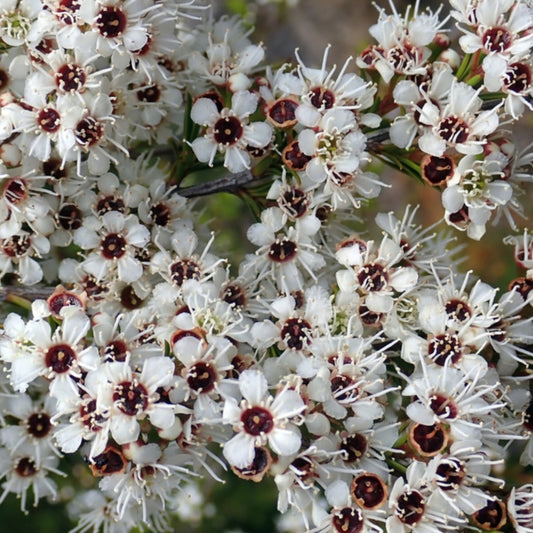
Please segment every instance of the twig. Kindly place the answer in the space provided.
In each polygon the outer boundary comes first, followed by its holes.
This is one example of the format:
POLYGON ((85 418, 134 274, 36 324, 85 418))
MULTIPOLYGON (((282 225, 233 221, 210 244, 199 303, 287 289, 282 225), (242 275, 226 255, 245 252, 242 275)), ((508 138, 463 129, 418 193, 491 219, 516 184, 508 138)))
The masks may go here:
POLYGON ((55 287, 47 287, 43 285, 39 285, 35 286, 0 286, 0 303, 5 301, 15 303, 14 300, 20 298, 31 301, 38 299, 47 299, 52 293, 55 287))
POLYGON ((219 192, 233 192, 241 187, 254 181, 257 178, 248 170, 246 170, 241 172, 222 177, 222 178, 204 183, 183 188, 176 187, 173 191, 184 197, 189 198, 203 196, 219 192))

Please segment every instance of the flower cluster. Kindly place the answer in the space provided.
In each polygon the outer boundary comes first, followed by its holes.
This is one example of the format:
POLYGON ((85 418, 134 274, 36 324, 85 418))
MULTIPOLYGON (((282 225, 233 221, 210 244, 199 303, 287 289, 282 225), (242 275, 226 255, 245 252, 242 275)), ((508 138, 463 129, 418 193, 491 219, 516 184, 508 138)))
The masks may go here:
POLYGON ((238 18, 213 19, 199 4, 156 0, 8 1, 0 8, 0 272, 11 307, 0 330, 0 504, 13 492, 25 511, 31 492, 35 501, 58 498, 74 456, 82 458, 93 487, 78 487, 71 509, 79 523, 74 532, 166 531, 173 513, 192 516, 178 507, 202 477, 220 481, 224 471, 257 483, 270 476, 275 481, 278 511, 297 522, 293 530, 320 533, 433 533, 469 530, 532 531, 532 483, 506 484, 504 468, 514 455, 527 473, 533 465, 533 404, 529 382, 533 360, 533 237, 529 231, 506 238, 521 274, 500 290, 459 269, 462 251, 451 234, 416 224, 417 207, 370 217, 364 207, 395 183, 378 173, 383 162, 441 191, 444 222, 480 240, 489 220, 523 213, 520 195, 533 178, 533 155, 516 147, 504 128, 530 109, 533 8, 524 0, 451 0, 451 18, 415 5, 404 14, 382 10, 370 32, 377 42, 338 68, 329 65, 329 46, 318 69, 307 65, 296 51, 294 63, 265 66, 263 45, 254 44, 238 18), (219 235, 205 231, 196 197, 219 191, 236 193, 249 205, 257 220, 242 228, 248 247, 243 259, 216 251, 219 235), (461 32, 457 51, 444 28, 453 19, 461 32))

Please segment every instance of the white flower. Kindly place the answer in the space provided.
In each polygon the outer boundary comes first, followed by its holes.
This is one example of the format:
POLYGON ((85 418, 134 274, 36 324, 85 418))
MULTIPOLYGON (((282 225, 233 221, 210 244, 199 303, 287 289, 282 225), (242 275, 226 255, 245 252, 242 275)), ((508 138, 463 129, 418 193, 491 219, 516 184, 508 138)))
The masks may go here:
POLYGON ((391 513, 386 522, 386 529, 388 533, 440 533, 444 530, 454 530, 458 528, 453 522, 457 521, 457 513, 454 517, 453 509, 446 513, 432 495, 425 483, 426 464, 415 460, 411 462, 406 473, 407 482, 401 478, 397 479, 392 488, 389 498, 389 506, 391 513))
POLYGON ((257 108, 258 98, 256 94, 245 91, 238 91, 232 97, 231 108, 224 108, 219 111, 216 105, 211 99, 201 98, 196 101, 191 110, 191 117, 194 122, 206 127, 206 133, 192 142, 191 146, 199 161, 212 165, 217 152, 224 153, 224 166, 234 173, 250 168, 251 158, 247 148, 264 148, 271 142, 272 128, 267 122, 257 122, 249 123, 249 117, 257 108))
POLYGON ((512 187, 505 178, 504 169, 508 161, 497 152, 493 152, 480 161, 473 155, 467 155, 461 159, 452 178, 448 183, 442 194, 442 202, 447 214, 455 213, 466 207, 468 214, 469 223, 481 228, 487 223, 493 211, 504 206, 511 201, 513 194, 512 187))
POLYGON ((317 124, 314 129, 305 129, 298 135, 298 140, 301 151, 312 158, 306 165, 305 171, 312 181, 318 183, 326 181, 328 177, 332 178, 336 174, 353 174, 359 169, 360 159, 363 155, 366 144, 366 136, 358 129, 353 113, 345 109, 334 108, 327 111, 317 124))
POLYGON ((347 246, 339 248, 336 255, 337 261, 350 268, 337 272, 336 278, 340 289, 339 301, 342 302, 349 299, 355 291, 360 290, 365 294, 365 305, 372 311, 376 313, 389 313, 394 305, 394 292, 403 292, 413 288, 418 280, 418 274, 414 268, 410 267, 395 266, 400 262, 404 255, 402 248, 385 235, 376 253, 373 249, 374 241, 369 241, 362 246, 347 246))
POLYGON ((175 365, 171 359, 163 356, 157 356, 146 359, 140 372, 133 371, 128 361, 103 364, 101 372, 104 377, 98 392, 97 405, 101 409, 108 409, 109 417, 109 430, 114 440, 119 444, 134 442, 140 433, 139 421, 147 417, 155 427, 163 429, 169 428, 175 422, 174 411, 174 405, 160 401, 159 388, 170 385, 174 372, 175 365))
POLYGON ((490 110, 481 111, 482 102, 478 95, 480 91, 475 89, 463 82, 454 81, 450 89, 449 100, 446 106, 442 110, 433 102, 427 100, 421 110, 420 117, 420 123, 431 127, 420 138, 418 143, 421 150, 431 155, 439 157, 443 155, 446 149, 450 146, 454 147, 458 152, 465 154, 480 154, 486 141, 485 137, 494 132, 499 125, 498 112, 498 106, 490 110))
POLYGON ((272 450, 278 455, 282 456, 294 454, 299 450, 301 443, 300 433, 297 427, 289 421, 303 412, 306 406, 297 391, 290 389, 286 386, 280 390, 274 398, 268 394, 268 384, 263 374, 257 370, 246 370, 241 373, 239 380, 239 387, 244 398, 239 405, 235 398, 228 397, 225 403, 223 413, 223 423, 231 424, 237 432, 235 436, 225 443, 223 450, 224 457, 228 460, 230 464, 238 468, 245 468, 251 464, 255 455, 255 447, 264 446, 267 442, 272 450))
MULTIPOLYGON (((298 62, 298 74, 302 84, 301 88, 300 104, 295 111, 295 116, 299 123, 309 128, 313 128, 318 125, 325 113, 334 108, 348 110, 365 109, 371 106, 376 89, 357 75, 347 71, 352 58, 347 59, 337 76, 335 78, 336 65, 328 70, 327 63, 330 48, 329 44, 324 51, 321 68, 312 68, 305 65, 296 51, 296 55, 298 62)), ((375 122, 375 115, 361 115, 361 122, 367 125, 378 126, 375 122)))
POLYGON ((457 441, 451 445, 449 454, 436 456, 429 461, 425 475, 431 486, 434 500, 442 502, 442 508, 450 508, 452 513, 459 513, 463 512, 469 515, 482 508, 491 500, 491 495, 476 486, 490 481, 497 482, 496 478, 490 476, 491 465, 502 464, 503 460, 495 461, 490 461, 485 453, 478 451, 482 449, 481 441, 457 441))
POLYGON ((533 532, 533 515, 531 511, 533 504, 533 484, 526 484, 519 487, 513 487, 507 501, 507 508, 509 517, 515 529, 516 533, 529 533, 533 532))
POLYGON ((20 501, 21 510, 25 512, 29 488, 33 489, 34 503, 36 507, 41 497, 57 498, 57 487, 54 481, 49 477, 50 473, 66 475, 57 469, 59 459, 56 455, 49 453, 38 460, 32 447, 26 444, 11 450, 0 448, 0 474, 4 480, 2 484, 3 491, 0 496, 0 505, 9 493, 16 494, 20 501))
POLYGON ((407 416, 415 422, 429 426, 439 422, 449 424, 452 436, 458 440, 475 439, 480 439, 480 433, 486 417, 500 409, 505 405, 489 394, 497 388, 499 384, 485 384, 482 377, 485 373, 484 368, 474 368, 466 375, 460 370, 447 366, 442 367, 435 365, 427 366, 422 359, 420 363, 423 373, 414 375, 407 379, 408 383, 401 392, 405 396, 416 396, 417 399, 411 402, 406 409, 407 416))
POLYGON ((444 106, 454 78, 452 68, 446 63, 434 62, 430 80, 422 86, 411 80, 401 80, 395 87, 393 93, 394 101, 406 109, 405 113, 395 118, 391 126, 390 133, 391 141, 400 148, 409 148, 422 125, 420 121, 420 107, 424 105, 427 99, 437 106, 444 106))
POLYGON ((149 230, 139 223, 135 215, 126 216, 116 211, 109 211, 102 216, 101 221, 95 221, 99 226, 98 231, 92 230, 88 226, 83 226, 74 232, 74 241, 83 248, 92 250, 82 264, 83 270, 92 275, 98 280, 109 278, 116 273, 118 279, 127 282, 133 282, 139 279, 143 273, 142 262, 134 255, 149 242, 150 236, 149 230))
POLYGON ((199 78, 203 78, 218 86, 223 86, 227 84, 232 91, 245 90, 250 87, 251 81, 249 77, 264 57, 264 46, 252 44, 247 37, 242 21, 236 18, 223 17, 210 27, 203 28, 208 42, 194 42, 194 49, 188 59, 189 69, 199 78))
POLYGON ((257 273, 259 279, 263 279, 269 276, 274 280, 279 288, 288 294, 294 290, 303 290, 304 280, 307 275, 316 281, 318 272, 325 266, 325 260, 317 251, 312 239, 320 227, 320 220, 315 216, 305 217, 305 221, 295 227, 290 227, 283 231, 283 217, 276 216, 279 211, 275 209, 266 209, 261 214, 261 223, 252 224, 248 229, 247 238, 258 247, 254 256, 250 256, 245 260, 245 264, 250 265, 257 273))
POLYGON ((27 353, 13 359, 11 367, 11 380, 14 388, 19 391, 25 391, 30 383, 39 376, 43 376, 52 381, 49 386, 50 394, 58 401, 58 405, 67 404, 78 401, 78 381, 84 371, 94 370, 98 366, 99 358, 96 348, 92 346, 84 347, 84 338, 90 327, 90 320, 80 308, 71 306, 62 309, 63 322, 53 333, 49 324, 46 320, 37 320, 29 322, 26 327, 25 335, 29 344, 26 348, 27 353))

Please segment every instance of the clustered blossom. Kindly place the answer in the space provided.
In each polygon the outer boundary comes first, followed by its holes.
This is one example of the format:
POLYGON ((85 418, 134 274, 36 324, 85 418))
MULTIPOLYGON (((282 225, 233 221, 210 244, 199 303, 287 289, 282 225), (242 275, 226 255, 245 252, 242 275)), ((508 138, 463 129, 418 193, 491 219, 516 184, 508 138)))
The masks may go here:
POLYGON ((480 240, 489 220, 523 214, 520 196, 532 179, 530 150, 517 148, 504 128, 530 109, 533 8, 524 0, 451 0, 451 18, 461 31, 458 53, 452 46, 441 11, 420 10, 418 1, 404 14, 379 8, 379 20, 369 31, 378 42, 337 68, 329 65, 329 45, 318 68, 307 65, 296 51, 295 62, 266 67, 264 46, 252 42, 243 21, 225 16, 215 21, 198 3, 142 0, 13 0, 0 7, 0 274, 12 304, 26 309, 7 314, 0 329, 0 503, 14 493, 26 511, 28 499, 58 499, 60 477, 77 491, 69 509, 79 523, 72 531, 125 533, 141 527, 157 532, 170 530, 172 513, 189 521, 202 505, 196 482, 206 476, 220 482, 225 470, 251 482, 272 476, 287 530, 321 533, 428 533, 497 530, 507 525, 520 533, 532 532, 532 484, 506 485, 502 469, 512 455, 529 471, 533 465, 533 404, 529 382, 533 357, 533 237, 528 229, 504 239, 520 273, 504 288, 494 287, 458 267, 461 250, 450 234, 416 225, 417 207, 368 217, 364 208, 388 183, 375 172, 380 160, 441 191, 444 223, 480 240), (220 252, 220 234, 207 232, 199 217, 210 209, 193 198, 210 192, 211 188, 239 194, 257 217, 239 236, 248 246, 241 261, 220 252), (78 456, 93 486, 76 487, 66 471, 78 456))

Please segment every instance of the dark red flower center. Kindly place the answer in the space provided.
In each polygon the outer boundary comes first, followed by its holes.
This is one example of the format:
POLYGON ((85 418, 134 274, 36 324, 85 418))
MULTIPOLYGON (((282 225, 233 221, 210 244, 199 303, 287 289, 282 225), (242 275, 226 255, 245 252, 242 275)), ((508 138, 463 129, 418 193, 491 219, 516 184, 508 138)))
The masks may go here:
POLYGON ((19 257, 25 254, 30 248, 31 244, 31 240, 29 236, 25 235, 14 235, 8 239, 2 240, 2 249, 3 253, 9 257, 19 257))
POLYGON ((293 126, 296 122, 295 112, 299 104, 291 98, 280 98, 272 104, 270 106, 267 113, 268 117, 274 125, 280 128, 285 128, 293 126))
POLYGON ((316 87, 311 89, 309 93, 309 97, 312 104, 316 109, 324 110, 332 108, 335 102, 335 97, 334 93, 330 90, 324 87, 316 87))
POLYGON ((50 417, 47 413, 41 412, 37 413, 33 413, 28 417, 26 425, 29 434, 38 439, 46 437, 50 432, 52 428, 52 425, 50 417))
POLYGON ((334 513, 332 519, 332 525, 338 533, 359 533, 363 530, 364 524, 364 517, 362 512, 358 509, 350 507, 346 507, 334 513))
POLYGON ((395 509, 398 519, 403 523, 411 526, 419 522, 422 518, 425 508, 425 500, 420 492, 416 490, 407 490, 400 495, 396 503, 395 509))
POLYGON ((158 102, 161 96, 161 91, 159 87, 155 84, 138 90, 136 94, 139 101, 143 102, 152 103, 158 102))
POLYGON ((488 502, 484 507, 476 511, 473 515, 474 522, 484 530, 499 530, 506 522, 506 513, 505 504, 499 500, 496 499, 488 502))
POLYGON ((402 72, 402 71, 418 61, 418 53, 415 47, 405 44, 393 47, 388 50, 386 54, 387 59, 394 67, 397 72, 402 72))
POLYGON ((45 365, 51 370, 59 374, 67 372, 71 367, 77 357, 75 352, 68 344, 59 344, 49 348, 45 356, 45 365))
POLYGON ((377 263, 370 263, 362 266, 357 275, 360 286, 365 290, 370 292, 379 291, 383 289, 387 286, 389 279, 388 273, 383 266, 377 263))
POLYGON ((359 461, 365 454, 367 450, 368 445, 366 437, 361 434, 357 433, 347 437, 342 440, 340 448, 346 453, 343 458, 345 462, 351 463, 359 461))
POLYGON ((522 93, 526 91, 531 87, 532 77, 531 69, 527 64, 521 63, 514 63, 509 65, 503 78, 503 82, 507 90, 517 93, 522 93))
POLYGON ((52 178, 56 180, 60 180, 64 178, 68 175, 66 167, 62 166, 62 160, 55 158, 51 158, 47 161, 43 162, 42 166, 43 168, 43 174, 48 177, 52 178))
POLYGON ((278 205, 288 213, 292 218, 298 218, 304 215, 307 211, 309 204, 309 200, 306 193, 302 190, 296 187, 292 187, 283 192, 278 200, 278 205))
POLYGON ((308 321, 302 318, 297 317, 293 317, 286 320, 281 330, 281 337, 289 348, 296 350, 302 350, 303 348, 308 342, 312 332, 312 328, 308 321))
POLYGON ((331 183, 340 188, 344 187, 352 181, 355 175, 350 173, 345 172, 333 171, 328 174, 329 179, 331 183))
POLYGON ((423 456, 432 456, 442 451, 447 444, 447 436, 440 424, 436 424, 428 426, 416 423, 411 429, 409 435, 411 443, 415 449, 417 449, 423 456))
POLYGON ((35 462, 32 458, 26 457, 22 457, 18 462, 15 468, 15 470, 18 476, 25 478, 31 477, 37 474, 38 470, 37 466, 35 462))
POLYGON ((50 107, 46 107, 41 109, 39 113, 37 118, 37 122, 40 128, 44 131, 48 133, 53 133, 57 131, 60 127, 61 119, 59 113, 54 109, 50 107))
POLYGON ((181 286, 185 280, 192 279, 199 279, 201 272, 199 265, 190 259, 183 259, 172 264, 170 268, 170 276, 172 280, 177 286, 181 286))
POLYGON ((441 418, 449 419, 453 419, 457 417, 458 413, 458 408, 451 399, 441 394, 436 393, 430 396, 429 400, 430 400, 429 406, 434 413, 441 418))
POLYGON ((89 465, 94 476, 99 476, 110 475, 122 472, 126 468, 127 461, 122 452, 118 449, 109 445, 103 453, 94 457, 89 461, 89 465))
POLYGON ((330 385, 331 390, 333 397, 336 401, 343 402, 348 402, 352 401, 356 399, 359 393, 352 377, 343 374, 339 374, 331 378, 330 385))
POLYGON ((18 205, 23 201, 28 198, 28 189, 25 181, 21 178, 13 178, 8 180, 4 186, 4 197, 7 202, 13 205, 18 205))
POLYGON ((253 436, 258 436, 270 433, 274 427, 274 422, 272 414, 267 409, 257 406, 246 409, 241 415, 241 419, 245 432, 253 436))
POLYGON ((458 117, 452 115, 441 120, 438 127, 438 132, 441 138, 450 143, 459 144, 466 142, 469 136, 469 126, 465 121, 458 117))
POLYGON ((292 470, 298 477, 302 481, 312 483, 314 478, 318 476, 315 470, 315 466, 312 460, 304 456, 300 456, 293 460, 291 464, 292 470))
POLYGON ((56 13, 56 15, 64 24, 69 25, 74 24, 77 19, 76 14, 81 6, 81 0, 60 0, 56 13))
POLYGON ((83 304, 80 298, 76 294, 68 292, 60 292, 52 295, 48 300, 48 304, 51 311, 55 316, 60 316, 60 312, 63 307, 70 306, 75 306, 83 309, 83 304))
POLYGON ((311 157, 303 153, 300 149, 298 141, 294 140, 282 150, 282 158, 284 163, 291 169, 297 171, 302 171, 306 168, 307 164, 311 159, 311 157))
POLYGON ((288 262, 292 260, 296 257, 298 249, 297 244, 284 236, 280 239, 276 239, 276 241, 271 244, 268 254, 268 258, 273 261, 279 263, 288 262))
POLYGON ((129 416, 136 416, 141 413, 147 408, 149 395, 147 390, 142 384, 135 381, 126 381, 116 385, 113 395, 113 400, 118 409, 123 413, 129 416))
POLYGON ((57 219, 61 227, 67 230, 74 230, 79 229, 82 225, 82 212, 76 205, 72 204, 65 204, 59 211, 57 215, 57 219))
POLYGON ((130 352, 126 343, 120 339, 116 339, 109 342, 103 349, 103 355, 106 362, 116 361, 120 362, 124 362, 130 352))
POLYGON ((453 365, 457 363, 461 359, 463 351, 462 348, 461 343, 456 335, 446 333, 435 336, 428 344, 428 355, 437 365, 444 366, 448 362, 453 365))
POLYGON ((101 430, 104 424, 107 419, 107 417, 97 411, 97 403, 96 399, 92 399, 82 404, 80 408, 80 417, 83 424, 91 431, 96 432, 101 430))
POLYGON ((113 195, 108 195, 99 199, 96 206, 96 210, 99 215, 102 215, 108 212, 113 211, 124 213, 126 209, 125 202, 121 197, 113 195))
POLYGON ((127 24, 127 18, 124 12, 119 8, 112 6, 107 6, 100 10, 96 18, 96 26, 101 35, 107 38, 115 38, 120 36, 126 28, 127 24))
POLYGON ((114 233, 110 233, 101 241, 102 254, 105 258, 109 260, 113 259, 117 259, 123 256, 126 252, 126 241, 121 235, 114 233))
POLYGON ((232 145, 238 142, 242 137, 244 130, 240 120, 237 117, 231 116, 218 119, 215 123, 213 133, 215 141, 226 146, 232 145))
POLYGON ((511 46, 513 39, 511 33, 507 29, 500 27, 493 27, 486 30, 482 37, 482 42, 484 47, 487 52, 502 52, 506 50, 511 46))
POLYGON ((187 374, 187 382, 191 389, 199 393, 210 393, 214 388, 218 378, 216 368, 210 363, 200 361, 190 367, 190 368, 187 374))
POLYGON ((472 315, 470 308, 466 303, 461 300, 457 299, 450 299, 445 305, 445 309, 448 316, 452 319, 458 322, 462 323, 468 320, 472 315))
POLYGON ((74 133, 77 143, 86 149, 98 143, 103 136, 104 132, 103 125, 95 118, 91 116, 88 116, 79 121, 74 130, 74 133))
POLYGON ((85 85, 87 76, 84 69, 78 65, 69 63, 61 66, 57 71, 55 75, 55 81, 60 90, 66 92, 80 92, 85 85))
POLYGON ((446 155, 439 157, 429 155, 422 160, 421 169, 421 173, 424 180, 433 186, 440 186, 444 184, 452 177, 454 170, 454 163, 452 159, 446 155))
POLYGON ((222 299, 227 303, 238 308, 245 308, 247 301, 247 297, 245 289, 239 284, 234 283, 225 287, 222 295, 222 299))
POLYGON ((378 475, 370 473, 365 473, 356 477, 353 481, 351 487, 351 492, 354 499, 362 508, 371 510, 380 507, 386 501, 388 493, 386 485, 378 475))
POLYGON ((465 476, 464 464, 459 460, 455 458, 446 458, 441 461, 437 467, 436 472, 436 483, 443 491, 457 490, 459 486, 462 482, 465 476))
POLYGON ((159 226, 164 227, 168 224, 171 218, 171 208, 161 202, 152 206, 150 209, 150 215, 154 223, 159 226))

